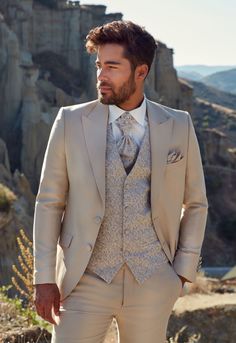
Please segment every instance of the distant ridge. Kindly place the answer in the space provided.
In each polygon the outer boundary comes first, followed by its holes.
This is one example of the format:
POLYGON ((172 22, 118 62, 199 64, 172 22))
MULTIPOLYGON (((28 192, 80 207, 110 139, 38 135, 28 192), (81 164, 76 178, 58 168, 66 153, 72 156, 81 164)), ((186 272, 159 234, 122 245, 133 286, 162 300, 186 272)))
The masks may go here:
POLYGON ((236 95, 223 91, 220 90, 214 87, 208 85, 202 82, 199 82, 191 80, 187 80, 187 81, 193 88, 193 94, 194 96, 205 100, 211 103, 214 103, 232 109, 236 111, 236 95))
POLYGON ((236 65, 230 65, 226 66, 222 65, 217 65, 213 66, 205 65, 197 64, 199 65, 189 65, 175 66, 176 70, 177 70, 179 75, 183 72, 184 73, 190 74, 195 73, 199 74, 203 77, 207 76, 211 74, 223 71, 225 71, 236 68, 236 65))
POLYGON ((215 73, 208 76, 204 77, 201 81, 208 85, 213 86, 221 90, 229 93, 236 94, 236 68, 232 69, 215 73))

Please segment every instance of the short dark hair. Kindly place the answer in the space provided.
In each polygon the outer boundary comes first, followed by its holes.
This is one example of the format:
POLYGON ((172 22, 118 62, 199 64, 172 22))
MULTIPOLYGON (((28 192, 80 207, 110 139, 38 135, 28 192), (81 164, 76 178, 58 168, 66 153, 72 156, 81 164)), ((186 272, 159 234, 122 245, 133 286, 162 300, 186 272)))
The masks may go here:
POLYGON ((138 65, 145 64, 147 65, 149 70, 150 70, 156 49, 157 45, 155 40, 152 35, 147 32, 144 28, 130 21, 114 21, 94 28, 90 30, 86 38, 86 48, 88 53, 97 53, 98 47, 107 44, 118 44, 124 46, 124 57, 129 60, 132 68, 135 69, 138 65))

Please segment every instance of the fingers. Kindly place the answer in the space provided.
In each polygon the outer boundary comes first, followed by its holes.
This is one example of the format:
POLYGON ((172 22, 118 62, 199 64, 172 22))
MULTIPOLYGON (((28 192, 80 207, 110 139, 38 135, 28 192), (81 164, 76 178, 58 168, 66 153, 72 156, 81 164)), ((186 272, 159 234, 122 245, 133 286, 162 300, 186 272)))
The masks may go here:
POLYGON ((53 320, 52 313, 53 303, 41 304, 43 303, 39 304, 36 301, 35 303, 37 314, 45 320, 51 323, 52 324, 56 324, 54 318, 53 320))
POLYGON ((52 315, 52 306, 48 307, 45 309, 45 315, 44 319, 52 324, 56 324, 56 323, 52 315))
POLYGON ((54 305, 54 311, 55 315, 59 316, 60 312, 59 313, 60 305, 60 298, 58 297, 56 297, 54 301, 53 307, 54 305))
POLYGON ((39 285, 36 285, 35 300, 35 304, 36 310, 39 316, 40 316, 45 320, 52 324, 57 324, 54 319, 53 316, 53 309, 55 313, 54 314, 59 315, 60 298, 60 294, 57 285, 53 284, 43 284, 39 285))

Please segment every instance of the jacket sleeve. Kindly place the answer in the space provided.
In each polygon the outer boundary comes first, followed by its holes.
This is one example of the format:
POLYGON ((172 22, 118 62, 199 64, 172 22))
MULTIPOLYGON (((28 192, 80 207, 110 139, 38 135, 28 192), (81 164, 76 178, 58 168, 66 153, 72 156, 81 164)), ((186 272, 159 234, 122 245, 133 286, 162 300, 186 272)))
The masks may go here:
POLYGON ((184 199, 183 205, 184 212, 180 224, 180 230, 178 246, 173 264, 176 272, 191 282, 195 281, 201 250, 205 230, 208 208, 208 203, 206 193, 205 183, 200 151, 191 117, 187 112, 188 118, 188 141, 187 160, 184 199))
POLYGON ((42 167, 42 168, 38 192, 36 197, 34 217, 33 230, 34 256, 34 267, 33 284, 47 283, 55 283, 55 271, 56 259, 57 243, 60 233, 62 216, 65 208, 68 189, 68 178, 66 164, 64 130, 64 117, 63 108, 61 108, 58 113, 54 122, 50 133, 42 167))

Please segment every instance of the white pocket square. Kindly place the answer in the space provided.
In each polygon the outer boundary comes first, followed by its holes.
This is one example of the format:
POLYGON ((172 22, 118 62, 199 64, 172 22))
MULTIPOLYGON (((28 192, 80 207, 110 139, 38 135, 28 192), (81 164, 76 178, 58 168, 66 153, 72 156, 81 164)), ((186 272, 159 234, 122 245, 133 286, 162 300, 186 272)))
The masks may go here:
POLYGON ((179 151, 178 151, 174 150, 176 151, 171 151, 168 153, 167 160, 167 164, 174 163, 175 163, 182 159, 183 157, 182 153, 179 151))

